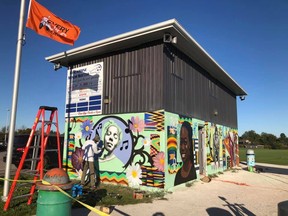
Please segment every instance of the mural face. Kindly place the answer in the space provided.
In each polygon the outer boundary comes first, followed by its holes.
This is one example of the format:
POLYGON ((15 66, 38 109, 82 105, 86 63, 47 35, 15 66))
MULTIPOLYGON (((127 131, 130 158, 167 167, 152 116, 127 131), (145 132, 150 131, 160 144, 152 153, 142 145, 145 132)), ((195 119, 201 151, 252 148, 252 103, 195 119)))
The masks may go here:
POLYGON ((112 125, 113 126, 109 126, 105 134, 104 139, 104 147, 109 153, 113 152, 113 151, 117 146, 119 142, 120 136, 120 132, 119 132, 117 127, 112 125))
POLYGON ((182 166, 177 172, 175 178, 174 185, 176 185, 184 183, 188 181, 193 180, 197 178, 196 174, 196 170, 194 166, 194 155, 193 151, 194 147, 193 148, 192 132, 192 128, 189 122, 185 121, 184 121, 181 126, 180 133, 180 141, 179 143, 180 153, 182 161, 182 166))
MULTIPOLYGON (((180 152, 183 163, 188 163, 190 161, 190 157, 192 149, 192 137, 189 137, 188 129, 182 125, 180 133, 180 152)), ((190 135, 192 135, 191 133, 190 135)))

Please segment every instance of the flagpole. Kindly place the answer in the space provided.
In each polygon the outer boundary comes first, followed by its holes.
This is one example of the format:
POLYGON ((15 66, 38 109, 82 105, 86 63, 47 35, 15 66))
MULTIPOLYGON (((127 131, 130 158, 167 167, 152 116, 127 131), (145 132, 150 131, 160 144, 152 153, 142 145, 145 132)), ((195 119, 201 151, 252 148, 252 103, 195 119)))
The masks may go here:
POLYGON ((6 161, 5 178, 3 192, 2 200, 6 202, 9 188, 9 183, 8 179, 10 179, 10 171, 12 159, 12 153, 14 140, 14 136, 16 117, 17 107, 18 93, 19 85, 20 69, 21 61, 22 47, 22 43, 24 39, 23 31, 24 27, 25 5, 25 0, 21 0, 19 23, 18 31, 17 46, 15 65, 14 80, 13 94, 11 110, 11 114, 9 132, 8 142, 7 149, 7 156, 6 161))

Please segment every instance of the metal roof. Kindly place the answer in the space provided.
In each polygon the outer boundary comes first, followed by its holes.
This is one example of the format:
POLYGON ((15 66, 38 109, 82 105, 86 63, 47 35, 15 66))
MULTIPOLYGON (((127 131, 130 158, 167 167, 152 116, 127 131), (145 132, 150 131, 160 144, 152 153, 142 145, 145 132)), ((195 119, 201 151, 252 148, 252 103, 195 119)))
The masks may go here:
POLYGON ((98 41, 53 55, 45 58, 48 61, 55 64, 60 64, 67 67, 75 62, 80 60, 114 51, 120 50, 137 46, 138 45, 163 38, 164 34, 168 33, 173 37, 177 37, 177 42, 172 44, 187 55, 204 69, 213 77, 223 84, 237 96, 243 96, 247 95, 246 91, 210 56, 186 31, 177 21, 175 18, 170 20, 166 21, 136 30, 98 41))

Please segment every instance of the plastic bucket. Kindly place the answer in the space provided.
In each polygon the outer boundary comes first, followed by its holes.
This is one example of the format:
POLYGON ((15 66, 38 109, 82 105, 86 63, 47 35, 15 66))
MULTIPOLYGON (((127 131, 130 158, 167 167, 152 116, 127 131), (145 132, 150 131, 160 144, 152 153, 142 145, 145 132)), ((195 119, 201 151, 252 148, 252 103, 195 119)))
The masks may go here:
POLYGON ((37 201, 37 206, 36 215, 39 216, 70 216, 71 214, 71 200, 69 197, 58 191, 51 191, 39 190, 37 201))

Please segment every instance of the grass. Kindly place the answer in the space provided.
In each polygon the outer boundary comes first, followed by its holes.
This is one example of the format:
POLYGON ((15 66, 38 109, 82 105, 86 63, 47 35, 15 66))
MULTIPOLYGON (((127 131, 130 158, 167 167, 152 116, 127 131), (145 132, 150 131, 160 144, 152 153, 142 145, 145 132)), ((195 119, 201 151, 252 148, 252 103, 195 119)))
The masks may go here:
MULTIPOLYGON (((142 203, 150 203, 157 199, 164 199, 164 191, 150 192, 141 191, 133 189, 129 187, 107 184, 102 183, 96 190, 92 191, 88 190, 88 188, 83 188, 83 195, 76 198, 75 199, 85 203, 93 207, 96 206, 104 206, 122 205, 142 203), (143 195, 143 199, 134 199, 133 195, 135 191, 141 192, 143 195)), ((31 205, 27 205, 27 198, 12 200, 9 207, 7 211, 3 211, 4 206, 4 202, 0 201, 0 216, 28 216, 36 214, 37 200, 37 194, 36 192, 31 205)), ((83 206, 76 201, 72 199, 72 208, 83 208, 83 206)), ((25 194, 29 193, 30 188, 29 186, 21 188, 21 194, 25 194)), ((3 181, 0 181, 0 193, 3 194, 3 181)), ((21 177, 21 179, 28 179, 25 177, 21 177)), ((17 194, 15 189, 15 196, 17 194)))
MULTIPOLYGON (((164 196, 164 191, 152 192, 136 190, 129 187, 109 184, 103 184, 103 183, 94 191, 90 191, 84 188, 83 191, 83 195, 76 198, 78 200, 87 204, 91 206, 103 206, 122 205, 142 203, 150 203, 155 199, 162 199, 164 196), (143 199, 135 199, 133 195, 135 191, 140 192, 143 194, 143 199)), ((80 207, 84 207, 76 201, 72 201, 72 207, 75 208, 80 207)))
MULTIPOLYGON (((24 198, 20 199, 16 199, 11 202, 10 201, 10 206, 8 210, 7 211, 3 211, 3 209, 5 204, 1 199, 0 204, 0 215, 3 216, 12 216, 10 215, 17 216, 26 216, 36 214, 36 206, 37 193, 35 193, 36 196, 34 196, 33 201, 34 202, 30 205, 27 205, 27 197, 25 200, 24 198)), ((20 188, 18 193, 15 189, 15 196, 23 194, 28 194, 30 190, 30 186, 29 188, 28 185, 20 188)), ((3 190, 4 182, 2 181, 0 181, 0 191, 1 195, 3 194, 3 190)), ((23 176, 21 176, 20 179, 23 180, 27 180, 27 178, 23 176)))
MULTIPOLYGON (((288 165, 288 150, 282 150, 264 149, 252 149, 254 150, 255 158, 255 162, 261 163, 265 163, 281 165, 288 165)), ((239 153, 240 161, 246 161, 246 153, 247 149, 241 147, 239 153)))

